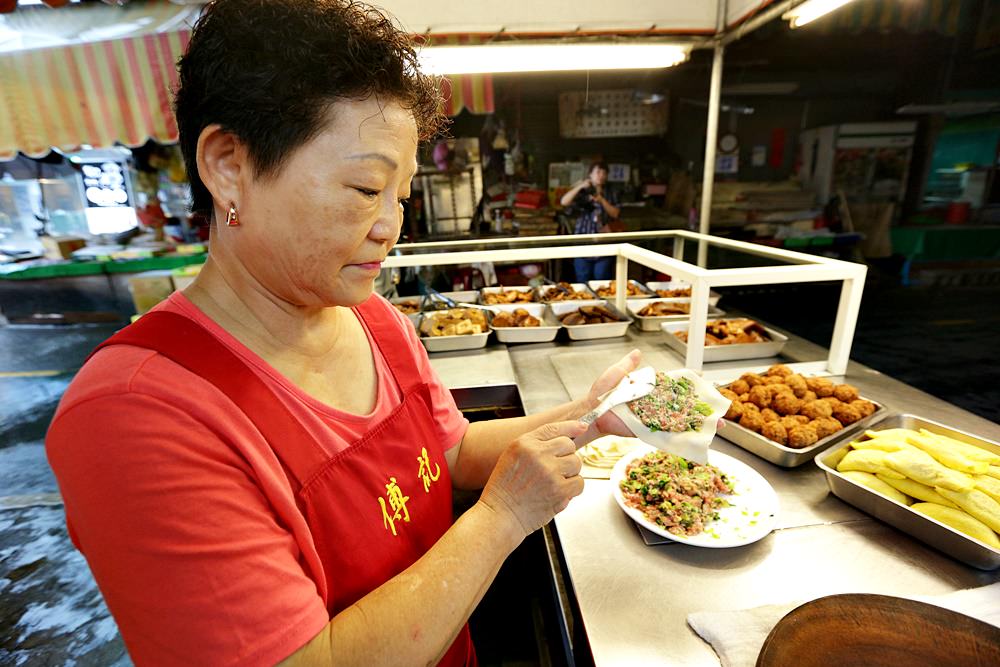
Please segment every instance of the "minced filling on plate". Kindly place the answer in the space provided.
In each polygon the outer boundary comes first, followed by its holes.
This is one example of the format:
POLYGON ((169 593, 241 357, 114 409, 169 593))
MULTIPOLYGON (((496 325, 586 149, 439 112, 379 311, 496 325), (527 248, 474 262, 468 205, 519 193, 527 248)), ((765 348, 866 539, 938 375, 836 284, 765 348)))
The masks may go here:
POLYGON ((707 403, 698 399, 691 381, 686 378, 673 379, 657 371, 655 387, 651 393, 627 404, 639 421, 652 431, 682 432, 699 430, 712 409, 707 403))
POLYGON ((620 486, 626 505, 640 510, 649 521, 662 527, 672 534, 684 536, 695 536, 704 531, 706 522, 719 518, 717 509, 728 506, 728 502, 718 494, 733 494, 731 482, 716 466, 696 464, 678 456, 661 451, 654 451, 628 465, 620 486))

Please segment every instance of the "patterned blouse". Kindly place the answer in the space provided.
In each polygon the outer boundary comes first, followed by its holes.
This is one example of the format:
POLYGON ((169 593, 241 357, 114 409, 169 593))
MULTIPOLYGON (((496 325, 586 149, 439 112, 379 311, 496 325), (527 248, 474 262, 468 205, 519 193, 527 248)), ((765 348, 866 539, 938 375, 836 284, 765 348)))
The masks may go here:
MULTIPOLYGON (((577 217, 574 234, 594 234, 599 233, 600 228, 612 221, 603 207, 594 197, 596 190, 592 187, 587 187, 577 193, 571 204, 571 209, 577 217)), ((603 197, 614 206, 618 206, 618 199, 616 193, 612 190, 605 188, 603 197)))

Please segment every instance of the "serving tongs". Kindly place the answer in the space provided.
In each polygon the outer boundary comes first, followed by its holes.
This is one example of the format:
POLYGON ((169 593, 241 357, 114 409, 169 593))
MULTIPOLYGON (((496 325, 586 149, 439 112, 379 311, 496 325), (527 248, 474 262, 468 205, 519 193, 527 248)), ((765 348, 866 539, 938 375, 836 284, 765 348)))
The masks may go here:
POLYGON ((424 295, 424 302, 422 305, 422 309, 427 310, 440 310, 440 308, 435 308, 432 304, 439 303, 443 303, 449 308, 454 308, 459 306, 455 301, 432 288, 428 286, 424 295), (423 306, 429 306, 429 308, 423 308, 423 306))
POLYGON ((599 405, 579 419, 589 426, 604 414, 617 405, 641 398, 652 392, 656 384, 656 372, 650 365, 636 370, 626 375, 616 387, 601 397, 599 405))

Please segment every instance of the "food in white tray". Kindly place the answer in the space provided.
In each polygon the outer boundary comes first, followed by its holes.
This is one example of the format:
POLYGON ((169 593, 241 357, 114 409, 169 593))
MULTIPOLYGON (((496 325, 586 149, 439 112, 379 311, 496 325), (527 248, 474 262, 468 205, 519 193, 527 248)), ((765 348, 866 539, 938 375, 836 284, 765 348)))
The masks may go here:
POLYGON ((487 331, 488 327, 485 316, 484 311, 471 308, 457 308, 425 315, 420 324, 420 332, 422 336, 432 337, 481 334, 487 331))

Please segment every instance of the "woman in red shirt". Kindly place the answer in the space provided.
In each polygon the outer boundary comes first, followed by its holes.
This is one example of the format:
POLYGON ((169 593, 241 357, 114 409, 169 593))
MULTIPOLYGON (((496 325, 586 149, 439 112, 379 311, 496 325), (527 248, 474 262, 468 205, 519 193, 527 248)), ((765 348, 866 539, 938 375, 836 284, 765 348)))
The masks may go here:
POLYGON ((410 41, 381 12, 342 0, 216 0, 200 17, 181 63, 176 113, 196 211, 212 218, 210 258, 194 283, 100 346, 66 391, 47 437, 48 456, 61 486, 71 538, 84 553, 135 663, 172 665, 287 664, 476 664, 466 621, 508 554, 583 489, 573 439, 591 437, 577 420, 639 360, 633 353, 602 375, 585 399, 528 417, 468 424, 435 375, 409 321, 372 292, 374 279, 400 231, 401 209, 415 172, 417 144, 441 127, 435 83, 419 73, 410 41), (477 504, 452 523, 451 488, 484 488, 477 504))

